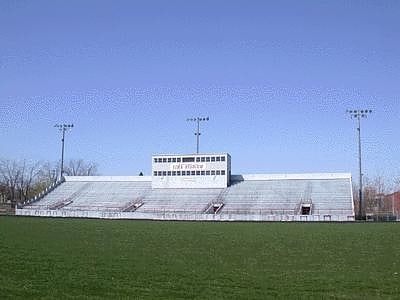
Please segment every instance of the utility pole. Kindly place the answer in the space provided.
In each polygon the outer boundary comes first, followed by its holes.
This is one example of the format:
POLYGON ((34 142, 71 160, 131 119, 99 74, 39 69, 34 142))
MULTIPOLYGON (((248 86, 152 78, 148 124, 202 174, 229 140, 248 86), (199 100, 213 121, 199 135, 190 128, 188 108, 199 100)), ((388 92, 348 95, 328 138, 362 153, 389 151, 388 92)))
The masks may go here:
POLYGON ((358 125, 357 129, 358 133, 358 153, 359 175, 359 216, 362 220, 363 216, 362 210, 363 202, 363 181, 362 164, 361 133, 361 119, 363 118, 367 118, 368 113, 369 115, 373 111, 368 109, 366 110, 348 110, 346 111, 350 116, 353 119, 357 119, 357 123, 358 125))
POLYGON ((60 179, 60 181, 63 177, 64 169, 64 147, 65 137, 65 133, 67 130, 71 130, 74 126, 73 124, 57 124, 53 126, 57 128, 62 132, 62 137, 61 141, 62 143, 61 160, 60 179))
POLYGON ((199 138, 201 134, 200 131, 200 122, 205 121, 209 121, 209 117, 196 117, 192 118, 188 118, 187 121, 196 122, 197 122, 197 131, 195 133, 197 143, 196 152, 198 155, 199 153, 199 138))

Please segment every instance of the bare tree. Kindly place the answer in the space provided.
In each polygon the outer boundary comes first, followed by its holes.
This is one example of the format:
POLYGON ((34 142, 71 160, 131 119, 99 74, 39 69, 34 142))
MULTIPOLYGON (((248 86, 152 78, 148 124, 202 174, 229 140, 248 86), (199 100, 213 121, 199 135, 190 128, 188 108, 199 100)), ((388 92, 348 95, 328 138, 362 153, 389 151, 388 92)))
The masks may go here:
POLYGON ((40 163, 35 163, 33 164, 29 163, 25 160, 21 161, 11 160, 0 160, 0 180, 2 184, 6 191, 6 197, 14 204, 18 202, 26 200, 33 196, 34 191, 34 187, 37 183, 40 167, 40 163))
POLYGON ((8 198, 7 200, 8 196, 7 198, 8 193, 8 189, 6 185, 2 182, 0 180, 0 203, 7 202, 8 198))
MULTIPOLYGON (((49 162, 41 163, 31 163, 24 160, 21 161, 0 159, 0 195, 2 199, 11 201, 12 205, 28 200, 41 191, 55 182, 60 170, 60 163, 53 163, 49 162)), ((92 162, 86 162, 81 159, 77 160, 71 160, 65 170, 65 174, 73 176, 88 176, 97 174, 97 165, 92 162)))
POLYGON ((21 176, 20 171, 20 169, 17 162, 16 161, 4 160, 0 160, 0 179, 2 183, 6 188, 7 193, 6 197, 13 203, 17 202, 16 201, 17 195, 17 188, 20 176, 21 176))
POLYGON ((56 163, 46 162, 41 165, 39 175, 39 180, 40 184, 44 187, 48 186, 57 181, 58 175, 60 172, 60 163, 56 163))
POLYGON ((395 177, 394 184, 394 191, 400 191, 400 177, 396 178, 395 177))
POLYGON ((24 201, 32 197, 35 189, 34 188, 38 183, 39 176, 40 172, 40 163, 27 163, 25 160, 20 163, 20 176, 18 182, 19 200, 24 201))
POLYGON ((365 179, 364 193, 365 207, 367 213, 379 213, 386 212, 388 208, 386 206, 384 200, 385 196, 389 190, 389 185, 387 181, 383 175, 378 175, 372 179, 366 178, 365 179))
POLYGON ((75 160, 70 160, 68 164, 64 169, 64 173, 67 175, 72 176, 93 176, 98 174, 97 168, 97 164, 92 162, 86 162, 82 159, 73 159, 75 160))
MULTIPOLYGON (((82 159, 75 159, 69 161, 64 167, 64 175, 71 176, 93 176, 98 174, 97 168, 97 164, 93 162, 87 162, 82 159)), ((61 164, 60 162, 53 163, 49 162, 45 162, 47 163, 42 164, 40 171, 40 180, 43 184, 47 186, 57 181, 59 174, 60 174, 61 164)))

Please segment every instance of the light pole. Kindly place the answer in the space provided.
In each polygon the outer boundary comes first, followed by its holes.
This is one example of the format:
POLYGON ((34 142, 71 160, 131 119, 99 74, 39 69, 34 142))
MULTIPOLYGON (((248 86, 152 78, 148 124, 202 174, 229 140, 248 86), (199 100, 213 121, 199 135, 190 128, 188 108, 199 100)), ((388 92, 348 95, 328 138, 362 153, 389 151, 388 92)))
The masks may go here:
POLYGON ((187 121, 197 122, 197 130, 195 134, 197 142, 197 152, 195 153, 199 154, 199 138, 201 134, 200 131, 200 122, 203 121, 209 121, 209 117, 195 117, 193 118, 188 118, 187 121))
POLYGON ((57 128, 62 132, 62 140, 61 138, 62 144, 61 161, 60 177, 60 181, 62 179, 64 170, 63 171, 64 159, 64 149, 65 133, 67 130, 71 130, 74 126, 73 124, 57 124, 53 126, 57 128))
POLYGON ((394 205, 395 203, 394 198, 395 194, 393 191, 392 198, 392 214, 394 217, 395 213, 395 206, 394 205))
POLYGON ((372 110, 367 109, 365 110, 347 110, 346 112, 349 114, 352 119, 357 119, 358 123, 357 132, 358 130, 358 149, 359 171, 359 217, 362 218, 363 216, 362 212, 363 198, 363 193, 362 189, 363 187, 363 183, 362 176, 363 178, 362 167, 362 160, 361 139, 361 118, 366 118, 368 114, 372 113, 372 110))

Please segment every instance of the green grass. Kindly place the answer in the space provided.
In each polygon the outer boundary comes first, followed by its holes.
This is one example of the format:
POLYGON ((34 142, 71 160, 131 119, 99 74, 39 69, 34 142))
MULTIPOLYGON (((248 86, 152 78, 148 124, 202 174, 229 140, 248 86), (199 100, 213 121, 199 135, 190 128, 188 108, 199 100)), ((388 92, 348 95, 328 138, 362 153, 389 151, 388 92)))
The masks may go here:
POLYGON ((400 223, 337 224, 331 223, 226 223, 126 221, 0 217, 0 298, 82 298, 106 298, 189 299, 261 299, 270 298, 301 299, 320 298, 345 299, 400 299, 400 223))

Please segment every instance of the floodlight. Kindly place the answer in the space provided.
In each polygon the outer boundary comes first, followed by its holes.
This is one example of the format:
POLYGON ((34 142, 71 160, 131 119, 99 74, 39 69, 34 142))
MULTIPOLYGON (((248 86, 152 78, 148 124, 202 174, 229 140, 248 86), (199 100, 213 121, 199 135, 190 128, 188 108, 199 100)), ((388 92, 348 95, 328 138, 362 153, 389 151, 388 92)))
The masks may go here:
POLYGON ((195 132, 197 148, 196 146, 196 152, 198 155, 199 151, 199 136, 201 135, 200 130, 200 122, 203 121, 208 121, 209 119, 209 117, 195 117, 191 118, 188 118, 187 121, 193 121, 197 122, 197 131, 195 132))
POLYGON ((349 113, 351 117, 357 119, 358 123, 357 131, 358 133, 358 152, 359 174, 359 217, 363 219, 362 205, 363 207, 363 190, 362 192, 363 184, 362 162, 361 140, 361 118, 367 118, 367 114, 372 112, 372 110, 368 109, 364 110, 347 110, 347 113, 349 113))
POLYGON ((62 179, 64 171, 63 169, 64 161, 64 151, 65 133, 66 131, 71 129, 75 126, 72 124, 57 124, 53 126, 57 128, 62 132, 62 137, 61 141, 62 143, 61 160, 60 178, 61 179, 62 179))

